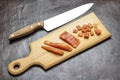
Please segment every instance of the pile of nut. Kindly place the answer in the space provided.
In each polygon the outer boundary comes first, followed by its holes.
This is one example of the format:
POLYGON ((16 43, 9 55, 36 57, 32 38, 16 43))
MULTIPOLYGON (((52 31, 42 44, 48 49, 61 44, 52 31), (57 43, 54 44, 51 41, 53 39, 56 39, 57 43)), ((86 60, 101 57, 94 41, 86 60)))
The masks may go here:
POLYGON ((78 24, 74 30, 73 28, 73 33, 77 34, 79 38, 80 37, 84 37, 86 39, 90 38, 88 37, 90 36, 94 36, 96 34, 98 37, 101 33, 101 31, 102 30, 98 29, 97 24, 93 23, 95 24, 87 23, 89 24, 85 24, 81 26, 79 25, 78 24))

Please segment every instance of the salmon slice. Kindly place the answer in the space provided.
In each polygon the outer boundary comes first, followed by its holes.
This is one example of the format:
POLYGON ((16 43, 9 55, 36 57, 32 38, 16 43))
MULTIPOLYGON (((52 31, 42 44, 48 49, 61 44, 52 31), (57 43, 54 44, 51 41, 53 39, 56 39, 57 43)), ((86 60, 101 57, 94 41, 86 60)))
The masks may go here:
POLYGON ((70 33, 69 33, 66 31, 64 31, 60 36, 60 38, 69 44, 73 47, 75 48, 80 44, 80 40, 78 39, 70 33))
POLYGON ((63 51, 53 47, 49 46, 41 46, 42 48, 46 50, 54 53, 59 55, 63 55, 65 53, 63 51))
POLYGON ((68 51, 72 51, 72 48, 65 44, 61 43, 56 43, 48 41, 45 41, 44 44, 54 47, 68 51))

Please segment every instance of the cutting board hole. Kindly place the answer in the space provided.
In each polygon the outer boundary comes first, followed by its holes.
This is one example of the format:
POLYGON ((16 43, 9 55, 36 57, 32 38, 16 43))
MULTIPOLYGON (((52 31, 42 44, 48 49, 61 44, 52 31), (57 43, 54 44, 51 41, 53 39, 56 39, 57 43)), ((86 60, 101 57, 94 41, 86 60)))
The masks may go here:
POLYGON ((14 64, 14 69, 17 70, 21 67, 19 66, 21 65, 17 64, 15 66, 14 64))

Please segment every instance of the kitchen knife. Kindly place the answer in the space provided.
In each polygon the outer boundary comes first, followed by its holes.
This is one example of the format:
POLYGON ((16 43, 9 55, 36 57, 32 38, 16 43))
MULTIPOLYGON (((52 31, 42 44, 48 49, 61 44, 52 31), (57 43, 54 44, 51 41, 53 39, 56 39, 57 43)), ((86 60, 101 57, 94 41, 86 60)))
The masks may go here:
POLYGON ((11 34, 10 33, 9 40, 11 40, 22 37, 31 33, 39 29, 43 28, 47 31, 49 31, 58 27, 74 19, 78 17, 87 11, 92 7, 94 3, 87 3, 89 4, 85 4, 76 8, 70 10, 56 16, 48 19, 47 20, 32 24, 25 27, 11 34))

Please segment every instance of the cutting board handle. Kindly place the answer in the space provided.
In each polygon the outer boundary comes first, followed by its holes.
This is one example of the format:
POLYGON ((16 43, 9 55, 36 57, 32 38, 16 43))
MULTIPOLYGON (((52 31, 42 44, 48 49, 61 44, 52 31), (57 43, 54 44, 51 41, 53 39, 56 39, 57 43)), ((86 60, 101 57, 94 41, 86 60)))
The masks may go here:
POLYGON ((11 74, 15 75, 19 74, 23 72, 31 66, 34 65, 35 62, 34 61, 32 58, 32 57, 29 56, 27 57, 16 60, 12 62, 8 65, 8 69, 11 74))
POLYGON ((40 58, 41 54, 42 56, 43 54, 39 52, 39 53, 36 52, 36 47, 32 47, 35 46, 31 44, 29 45, 30 47, 31 52, 30 52, 29 56, 28 56, 24 58, 18 59, 11 62, 8 66, 8 71, 13 75, 18 75, 22 73, 29 68, 34 65, 38 65, 44 68, 46 68, 46 66, 43 62, 42 64, 42 59, 40 58), (40 54, 37 56, 33 56, 37 54, 38 54, 40 54))

